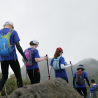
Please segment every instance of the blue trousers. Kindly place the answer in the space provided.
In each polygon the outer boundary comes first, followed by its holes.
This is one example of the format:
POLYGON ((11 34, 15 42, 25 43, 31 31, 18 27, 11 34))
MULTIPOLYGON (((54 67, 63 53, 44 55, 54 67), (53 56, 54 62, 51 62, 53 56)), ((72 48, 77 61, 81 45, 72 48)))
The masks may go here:
POLYGON ((60 77, 65 80, 66 80, 67 83, 70 83, 68 81, 68 77, 67 76, 65 77, 60 77))

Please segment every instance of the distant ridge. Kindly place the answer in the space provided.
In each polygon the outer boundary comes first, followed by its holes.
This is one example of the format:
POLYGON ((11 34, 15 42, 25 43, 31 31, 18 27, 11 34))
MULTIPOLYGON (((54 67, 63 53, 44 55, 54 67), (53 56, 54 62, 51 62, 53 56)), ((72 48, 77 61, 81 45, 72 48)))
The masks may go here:
MULTIPOLYGON (((76 64, 73 66, 73 72, 75 72, 79 64, 83 64, 85 68, 86 73, 87 71, 88 76, 90 76, 94 74, 96 74, 94 73, 98 71, 98 61, 96 59, 90 58, 86 58, 88 59, 84 59, 80 61, 76 64)), ((41 74, 41 81, 47 80, 48 78, 48 74, 47 65, 47 61, 41 61, 43 62, 39 62, 39 66, 41 74)), ((71 68, 70 67, 66 69, 68 76, 70 84, 72 84, 73 76, 72 78, 71 68)), ((22 75, 24 78, 26 75, 26 70, 24 65, 21 69, 22 75)), ((51 74, 51 78, 54 78, 55 77, 53 68, 51 74)), ((49 66, 50 64, 51 58, 49 58, 49 66)))

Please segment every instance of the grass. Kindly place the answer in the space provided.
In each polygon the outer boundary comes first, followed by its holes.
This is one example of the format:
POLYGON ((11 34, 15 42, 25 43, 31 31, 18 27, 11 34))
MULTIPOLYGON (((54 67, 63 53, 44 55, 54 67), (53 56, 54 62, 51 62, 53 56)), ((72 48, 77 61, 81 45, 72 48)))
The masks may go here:
MULTIPOLYGON (((5 88, 6 86, 7 94, 9 95, 15 90, 18 88, 17 85, 17 81, 15 75, 11 75, 10 78, 8 78, 5 84, 5 87, 4 86, 1 92, 1 95, 4 96, 5 96, 5 88)), ((30 82, 29 78, 25 78, 21 80, 23 80, 23 86, 31 84, 30 83, 30 82)), ((0 77, 2 77, 2 74, 0 72, 0 77)))

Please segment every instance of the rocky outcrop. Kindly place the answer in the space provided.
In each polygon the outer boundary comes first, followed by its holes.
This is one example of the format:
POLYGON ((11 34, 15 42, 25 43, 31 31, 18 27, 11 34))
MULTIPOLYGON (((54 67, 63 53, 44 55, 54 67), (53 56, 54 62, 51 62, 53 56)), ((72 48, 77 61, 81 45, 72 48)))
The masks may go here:
POLYGON ((45 81, 44 82, 33 85, 28 85, 24 87, 18 89, 13 92, 9 97, 10 98, 83 98, 67 83, 66 82, 66 81, 60 78, 55 78, 57 79, 53 79, 45 81))

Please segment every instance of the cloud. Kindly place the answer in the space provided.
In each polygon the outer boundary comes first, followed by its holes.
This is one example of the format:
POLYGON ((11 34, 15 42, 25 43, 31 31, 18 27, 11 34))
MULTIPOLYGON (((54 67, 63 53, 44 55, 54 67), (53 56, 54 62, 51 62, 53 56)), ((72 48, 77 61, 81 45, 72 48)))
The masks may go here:
MULTIPOLYGON (((97 45, 98 39, 97 41, 98 32, 98 28, 97 30, 98 24, 98 8, 97 3, 98 5, 98 0, 93 0, 95 1, 89 0, 65 0, 27 0, 13 0, 5 1, 3 0, 0 4, 0 20, 1 18, 0 25, 1 29, 3 24, 6 20, 11 20, 14 24, 15 25, 15 29, 18 33, 21 40, 20 42, 23 49, 24 50, 29 47, 29 42, 34 39, 38 40, 40 44, 38 49, 41 56, 45 56, 43 55, 48 54, 50 55, 48 56, 52 58, 57 47, 62 47, 64 51, 63 57, 64 55, 65 59, 65 60, 70 61, 70 60, 74 63, 76 63, 82 59, 87 58, 93 58, 97 59, 98 57, 97 53, 98 49, 97 45)), ((22 61, 21 60, 21 55, 17 52, 21 66, 23 65, 22 61)))

